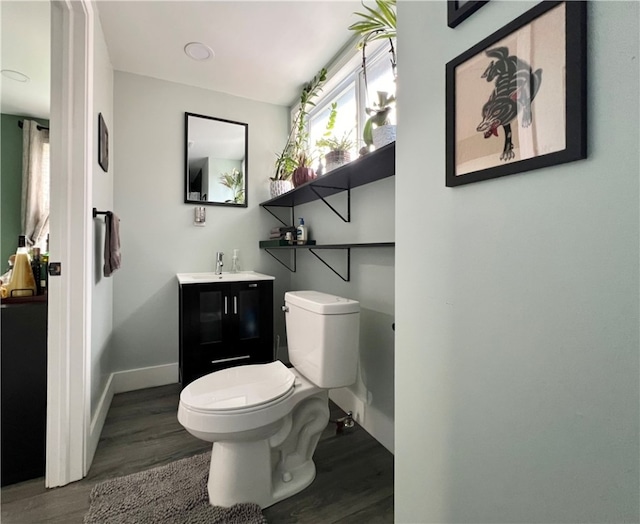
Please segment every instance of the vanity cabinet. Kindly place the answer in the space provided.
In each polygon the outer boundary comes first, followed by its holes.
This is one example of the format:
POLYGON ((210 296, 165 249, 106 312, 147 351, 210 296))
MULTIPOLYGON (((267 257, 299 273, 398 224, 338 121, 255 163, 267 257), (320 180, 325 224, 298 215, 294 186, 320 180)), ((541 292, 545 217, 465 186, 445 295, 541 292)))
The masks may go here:
POLYGON ((179 290, 180 341, 179 356, 180 381, 183 387, 205 374, 235 365, 272 362, 274 358, 273 341, 273 280, 250 280, 252 281, 229 282, 180 283, 179 290))

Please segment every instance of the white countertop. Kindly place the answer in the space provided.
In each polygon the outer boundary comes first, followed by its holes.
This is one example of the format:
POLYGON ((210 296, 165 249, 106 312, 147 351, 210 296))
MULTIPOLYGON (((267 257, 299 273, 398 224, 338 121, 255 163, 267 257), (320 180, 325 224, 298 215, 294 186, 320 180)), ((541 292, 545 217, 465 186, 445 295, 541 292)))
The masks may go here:
POLYGON ((251 271, 240 271, 242 272, 234 273, 224 272, 221 274, 215 274, 215 272, 191 273, 178 273, 177 277, 180 284, 193 284, 204 283, 227 282, 259 281, 262 280, 275 280, 274 276, 267 275, 251 271))

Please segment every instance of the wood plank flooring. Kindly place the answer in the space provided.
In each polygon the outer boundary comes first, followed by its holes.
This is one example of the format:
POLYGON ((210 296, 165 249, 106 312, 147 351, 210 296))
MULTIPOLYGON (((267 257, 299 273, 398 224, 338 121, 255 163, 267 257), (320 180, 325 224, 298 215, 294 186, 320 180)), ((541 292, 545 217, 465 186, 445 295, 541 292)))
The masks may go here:
MULTIPOLYGON (((113 400, 92 466, 86 478, 61 488, 45 490, 43 478, 36 479, 5 487, 1 491, 1 520, 2 524, 81 523, 89 506, 89 494, 93 486, 100 481, 141 471, 209 450, 211 444, 194 438, 181 427, 176 417, 180 386, 176 384, 115 395, 113 400)), ((350 523, 384 524, 393 522, 393 455, 359 426, 346 430, 341 434, 336 434, 335 425, 330 423, 323 433, 314 457, 318 474, 313 484, 300 493, 263 510, 270 524, 307 523, 311 524, 350 523)), ((331 418, 335 419, 345 414, 331 402, 331 418)))

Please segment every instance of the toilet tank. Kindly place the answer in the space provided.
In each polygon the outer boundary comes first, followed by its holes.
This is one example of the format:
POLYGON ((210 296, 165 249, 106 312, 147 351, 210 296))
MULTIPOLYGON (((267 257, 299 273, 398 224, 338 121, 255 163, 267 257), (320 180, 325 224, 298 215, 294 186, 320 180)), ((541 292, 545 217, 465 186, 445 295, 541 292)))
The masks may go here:
POLYGON ((356 382, 358 357, 360 306, 357 301, 315 291, 295 291, 285 293, 286 326, 289 358, 292 365, 305 377, 318 386, 324 388, 335 388, 347 386, 356 382))

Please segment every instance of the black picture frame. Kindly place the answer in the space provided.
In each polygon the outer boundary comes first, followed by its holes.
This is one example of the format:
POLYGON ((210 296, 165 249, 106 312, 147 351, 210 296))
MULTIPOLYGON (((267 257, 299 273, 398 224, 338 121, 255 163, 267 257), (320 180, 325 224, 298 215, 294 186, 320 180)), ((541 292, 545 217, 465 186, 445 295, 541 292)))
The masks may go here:
POLYGON ((453 28, 465 20, 489 1, 490 0, 469 0, 465 1, 453 0, 448 0, 447 5, 448 27, 453 28))
POLYGON ((546 167, 587 158, 587 9, 585 1, 544 1, 446 64, 446 186, 452 187, 546 167), (497 56, 501 48, 510 52, 504 43, 529 34, 531 52, 508 63, 516 70, 515 90, 509 96, 508 87, 515 84, 504 79, 498 69, 508 70, 502 61, 505 55, 497 56), (509 97, 517 107, 517 116, 504 124, 489 123, 487 115, 493 105, 509 105, 509 97), (526 147, 517 148, 512 141, 509 152, 508 145, 512 140, 511 122, 516 125, 516 136, 523 145, 534 144, 535 153, 526 153, 526 147), (556 141, 543 146, 527 137, 525 126, 536 139, 554 136, 556 141), (503 151, 487 138, 498 137, 501 130, 504 137, 503 151), (564 60, 558 46, 552 48, 554 35, 564 41, 564 60), (479 123, 475 129, 471 129, 472 117, 479 123), (564 26, 558 17, 564 12, 564 26), (460 85, 456 85, 459 67, 460 85), (528 57, 537 56, 535 64, 528 57))
POLYGON ((98 120, 98 162, 104 172, 108 172, 109 162, 109 139, 107 126, 101 113, 99 113, 98 120))

